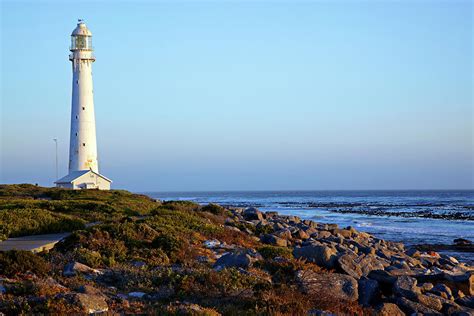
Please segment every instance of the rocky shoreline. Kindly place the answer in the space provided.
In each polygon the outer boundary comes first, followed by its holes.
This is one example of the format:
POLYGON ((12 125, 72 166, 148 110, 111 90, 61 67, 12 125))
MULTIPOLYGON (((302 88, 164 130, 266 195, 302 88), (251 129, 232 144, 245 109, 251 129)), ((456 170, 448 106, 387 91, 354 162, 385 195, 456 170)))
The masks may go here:
MULTIPOLYGON (((398 315, 418 313, 433 315, 474 315, 474 267, 460 263, 453 257, 440 254, 432 250, 420 251, 415 248, 406 249, 402 243, 385 241, 363 232, 358 231, 351 227, 341 228, 334 224, 322 224, 309 220, 302 220, 295 216, 280 215, 275 212, 261 212, 254 208, 240 209, 231 209, 233 216, 225 224, 234 228, 249 225, 260 231, 269 231, 259 237, 263 243, 281 247, 290 247, 295 258, 313 263, 334 273, 326 274, 298 271, 297 278, 303 291, 312 291, 322 288, 335 298, 347 301, 358 301, 361 305, 374 307, 377 315, 398 315)), ((228 253, 218 259, 214 266, 225 266, 236 265, 242 268, 248 267, 257 256, 252 253, 244 251, 240 254, 228 253)), ((219 249, 219 244, 216 240, 212 245, 212 249, 219 249)), ((472 246, 469 241, 463 241, 464 248, 472 246)), ((252 230, 247 227, 242 229, 248 234, 252 234, 252 230)), ((284 258, 275 258, 275 260, 284 260, 284 258)))

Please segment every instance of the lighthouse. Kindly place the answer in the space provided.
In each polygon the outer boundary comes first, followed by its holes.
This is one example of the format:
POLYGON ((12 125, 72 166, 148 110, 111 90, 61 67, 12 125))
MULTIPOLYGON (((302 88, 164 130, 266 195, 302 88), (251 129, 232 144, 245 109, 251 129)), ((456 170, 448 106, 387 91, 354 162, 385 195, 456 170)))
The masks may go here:
POLYGON ((93 94, 92 65, 95 61, 92 43, 92 34, 83 21, 79 20, 77 25, 71 35, 71 43, 69 59, 72 64, 72 91, 71 114, 70 142, 69 157, 69 174, 55 182, 58 187, 77 189, 102 189, 108 190, 112 181, 99 173, 99 169, 97 149, 94 103, 93 94))

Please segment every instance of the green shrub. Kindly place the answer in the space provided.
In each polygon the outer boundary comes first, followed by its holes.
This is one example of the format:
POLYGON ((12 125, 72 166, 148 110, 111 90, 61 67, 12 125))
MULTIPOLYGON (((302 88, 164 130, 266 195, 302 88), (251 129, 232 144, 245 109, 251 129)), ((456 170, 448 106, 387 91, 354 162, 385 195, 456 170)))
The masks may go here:
POLYGON ((231 214, 228 210, 221 206, 216 204, 210 203, 201 208, 201 211, 206 212, 208 212, 217 215, 221 215, 221 216, 225 215, 229 215, 231 214))
POLYGON ((266 259, 272 259, 276 257, 282 257, 287 258, 289 259, 293 257, 292 252, 290 248, 283 247, 279 247, 267 245, 264 246, 259 248, 258 247, 258 252, 266 259))
POLYGON ((168 256, 174 253, 179 250, 182 246, 182 242, 175 237, 171 235, 163 235, 159 236, 153 240, 152 245, 155 248, 159 248, 163 250, 168 256))
POLYGON ((5 275, 11 277, 17 274, 22 273, 31 272, 37 275, 46 275, 50 268, 49 264, 41 257, 30 252, 26 251, 10 250, 12 251, 0 252, 0 275, 5 275))
POLYGON ((61 214, 57 214, 46 210, 34 208, 27 208, 23 209, 18 209, 0 210, 0 237, 16 237, 20 236, 41 234, 66 232, 85 228, 85 221, 70 215, 61 214))

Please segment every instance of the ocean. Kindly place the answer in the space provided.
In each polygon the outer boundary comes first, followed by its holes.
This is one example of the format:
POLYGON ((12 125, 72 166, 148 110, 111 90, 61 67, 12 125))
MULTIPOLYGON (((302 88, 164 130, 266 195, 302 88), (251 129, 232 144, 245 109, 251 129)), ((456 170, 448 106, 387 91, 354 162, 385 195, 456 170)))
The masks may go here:
MULTIPOLYGON (((474 191, 468 190, 439 191, 432 190, 428 191, 261 191, 195 192, 150 192, 144 193, 153 198, 163 200, 189 200, 202 204, 215 203, 227 206, 243 207, 254 206, 263 211, 276 211, 282 214, 293 215, 323 223, 336 223, 343 227, 352 226, 361 231, 365 231, 383 239, 403 242, 407 245, 422 244, 451 244, 455 238, 462 238, 474 241, 474 191)), ((458 252, 447 252, 465 262, 474 263, 474 253, 458 252)))

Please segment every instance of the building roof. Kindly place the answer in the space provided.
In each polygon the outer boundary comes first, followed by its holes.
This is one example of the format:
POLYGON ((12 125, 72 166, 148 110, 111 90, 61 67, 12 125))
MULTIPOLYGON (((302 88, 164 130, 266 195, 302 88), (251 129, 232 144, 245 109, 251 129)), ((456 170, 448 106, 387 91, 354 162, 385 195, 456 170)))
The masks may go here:
POLYGON ((62 178, 61 178, 54 182, 57 183, 70 183, 72 182, 79 177, 87 173, 91 172, 104 179, 108 181, 108 182, 112 182, 113 181, 104 176, 91 170, 80 170, 78 171, 73 171, 71 172, 67 175, 62 178))

